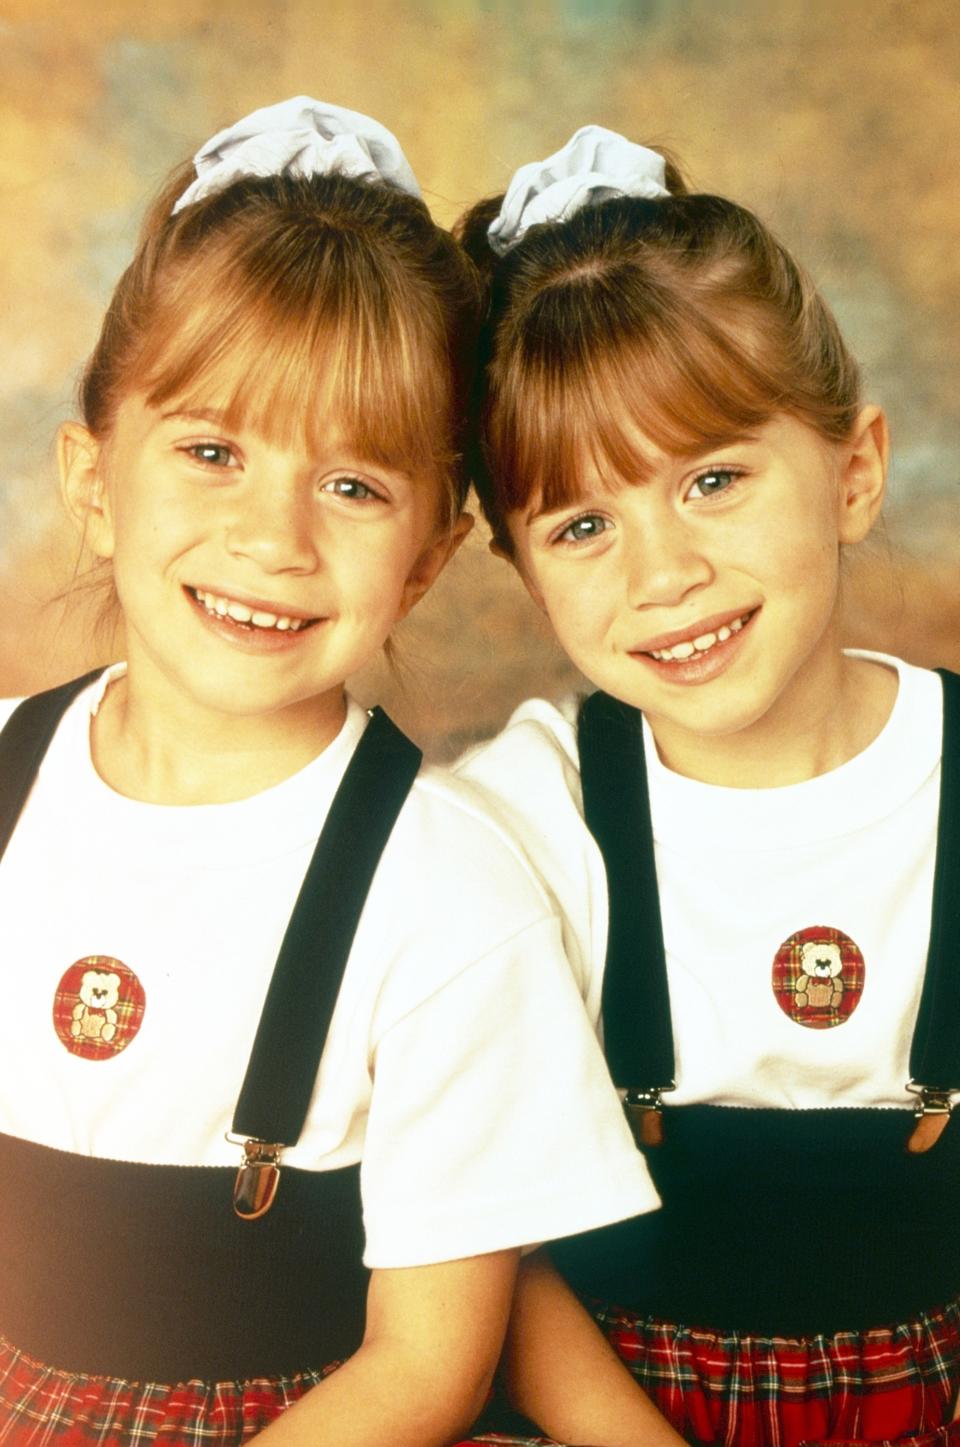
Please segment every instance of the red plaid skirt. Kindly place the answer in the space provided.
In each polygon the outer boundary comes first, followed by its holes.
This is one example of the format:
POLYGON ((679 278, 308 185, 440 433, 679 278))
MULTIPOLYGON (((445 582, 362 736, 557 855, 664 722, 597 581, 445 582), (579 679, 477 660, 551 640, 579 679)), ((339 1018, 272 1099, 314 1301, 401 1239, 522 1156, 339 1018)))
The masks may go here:
POLYGON ((943 1443, 952 1439, 960 1444, 960 1426, 947 1432, 960 1384, 960 1302, 896 1327, 797 1339, 714 1334, 647 1320, 609 1308, 596 1310, 597 1321, 625 1363, 671 1423, 692 1443, 734 1447, 798 1447, 805 1443, 943 1443))
POLYGON ((120 1378, 84 1375, 52 1369, 25 1355, 0 1337, 0 1447, 138 1447, 158 1440, 166 1447, 233 1447, 256 1435, 338 1365, 292 1377, 220 1382, 191 1381, 174 1385, 125 1381, 120 1378))
MULTIPOLYGON (((900 1327, 798 1340, 711 1334, 649 1321, 607 1309, 596 1314, 609 1339, 661 1411, 690 1443, 732 1447, 871 1447, 960 1447, 960 1424, 948 1425, 960 1381, 960 1306, 955 1304, 900 1327)), ((233 1447, 258 1433, 337 1366, 292 1377, 212 1383, 193 1381, 172 1386, 63 1372, 40 1364, 0 1338, 0 1447, 143 1447, 158 1438, 164 1447, 233 1447)), ((549 1438, 479 1431, 469 1442, 517 1447, 551 1447, 549 1438)))
MULTIPOLYGON (((795 1339, 713 1334, 641 1318, 608 1308, 595 1308, 596 1319, 623 1360, 666 1418, 689 1443, 725 1447, 903 1447, 960 1447, 960 1422, 949 1424, 960 1384, 960 1304, 956 1304, 895 1328, 795 1339)), ((469 1441, 505 1447, 551 1447, 550 1439, 490 1431, 469 1441)))

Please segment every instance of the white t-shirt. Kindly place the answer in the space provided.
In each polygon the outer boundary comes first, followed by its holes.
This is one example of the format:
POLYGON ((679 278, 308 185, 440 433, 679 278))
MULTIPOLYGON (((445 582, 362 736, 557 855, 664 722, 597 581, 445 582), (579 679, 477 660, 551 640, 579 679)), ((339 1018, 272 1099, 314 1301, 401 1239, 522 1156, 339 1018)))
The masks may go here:
MULTIPOLYGON (((908 1059, 929 940, 940 774, 943 691, 937 675, 886 658, 899 674, 898 695, 888 723, 868 748, 839 768, 798 785, 759 790, 712 786, 674 774, 660 762, 646 723, 644 735, 679 1087, 669 1102, 796 1108, 824 1106, 905 1106, 908 1059)), ((498 738, 472 751, 456 768, 520 841, 565 915, 565 939, 574 974, 592 1019, 598 1017, 606 941, 607 886, 601 856, 582 820, 574 702, 562 709, 536 699, 521 706, 498 738)))
MULTIPOLYGON (((658 1200, 625 1125, 561 952, 557 919, 517 847, 465 789, 431 768, 417 779, 381 860, 352 948, 303 1134, 282 1159, 298 1168, 326 1170, 361 1162, 368 1266, 423 1265, 560 1236, 653 1208, 658 1200)), ((275 787, 235 803, 181 807, 144 804, 116 794, 100 779, 90 759, 89 722, 102 683, 78 696, 59 726, 0 868, 0 957, 7 1023, 0 1063, 0 1131, 66 1151, 156 1164, 239 1165, 239 1147, 226 1139, 278 949, 318 834, 368 716, 352 702, 343 731, 309 766, 275 787)), ((0 724, 14 705, 0 705, 0 724)))

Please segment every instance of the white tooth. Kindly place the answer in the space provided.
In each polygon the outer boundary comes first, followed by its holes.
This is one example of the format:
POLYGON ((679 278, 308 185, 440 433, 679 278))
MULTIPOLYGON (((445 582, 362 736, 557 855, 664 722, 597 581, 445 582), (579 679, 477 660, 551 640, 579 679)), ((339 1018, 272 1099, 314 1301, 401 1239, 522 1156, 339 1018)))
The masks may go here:
POLYGON ((212 605, 216 613, 222 617, 227 615, 229 605, 226 599, 222 598, 212 598, 212 605))
POLYGON ((266 611, 256 610, 250 616, 250 620, 255 626, 263 628, 272 628, 276 626, 278 621, 277 615, 266 611))
POLYGON ((690 657, 695 652, 694 643, 687 641, 676 644, 670 651, 673 660, 684 660, 690 657))
POLYGON ((743 626, 743 620, 737 619, 731 623, 730 628, 733 633, 740 631, 743 626))
POLYGON ((276 629, 283 631, 290 629, 292 625, 292 620, 290 618, 281 616, 276 620, 276 629))
POLYGON ((698 637, 693 640, 694 648, 698 651, 705 651, 713 646, 717 640, 717 635, 714 633, 707 633, 698 637))
POLYGON ((227 614, 235 621, 243 623, 249 623, 252 618, 252 610, 240 603, 232 601, 228 603, 226 610, 227 614))
POLYGON ((291 631, 297 631, 305 625, 306 620, 300 619, 290 619, 289 624, 291 631))
POLYGON ((731 629, 725 625, 718 630, 717 637, 718 641, 723 642, 727 640, 731 635, 731 629))

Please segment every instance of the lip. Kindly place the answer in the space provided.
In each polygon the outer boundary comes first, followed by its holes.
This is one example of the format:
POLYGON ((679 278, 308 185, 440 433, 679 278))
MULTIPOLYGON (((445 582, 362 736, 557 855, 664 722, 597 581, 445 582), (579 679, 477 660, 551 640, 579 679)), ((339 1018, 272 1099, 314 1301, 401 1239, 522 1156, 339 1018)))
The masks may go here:
POLYGON ((751 634, 754 622, 761 610, 758 605, 755 609, 729 612, 698 621, 694 626, 693 631, 689 628, 662 635, 652 640, 646 647, 659 651, 693 639, 706 632, 714 632, 740 618, 748 618, 742 628, 723 641, 719 641, 702 653, 694 653, 687 659, 669 661, 653 658, 648 650, 630 650, 630 658, 652 672, 661 683, 683 687, 705 684, 721 675, 732 665, 751 634))
POLYGON ((631 654, 646 654, 671 648, 677 644, 690 641, 707 633, 716 632, 722 627, 727 626, 740 619, 756 613, 758 606, 728 610, 699 620, 682 628, 658 635, 630 649, 631 654))
POLYGON ((318 627, 327 621, 326 617, 315 617, 300 610, 286 611, 278 605, 246 595, 206 588, 200 590, 244 604, 253 611, 268 611, 277 615, 303 619, 303 626, 297 629, 266 628, 240 623, 216 613, 210 613, 188 585, 183 588, 184 596, 194 615, 205 630, 233 648, 249 655, 266 656, 298 651, 304 646, 305 640, 314 638, 318 627))

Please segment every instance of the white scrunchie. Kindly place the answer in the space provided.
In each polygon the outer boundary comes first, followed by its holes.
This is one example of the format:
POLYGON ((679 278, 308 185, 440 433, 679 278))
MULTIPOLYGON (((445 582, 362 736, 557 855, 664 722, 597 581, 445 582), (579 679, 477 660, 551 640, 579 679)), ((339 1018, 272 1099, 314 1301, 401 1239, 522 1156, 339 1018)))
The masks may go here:
POLYGON ((194 156, 197 177, 173 206, 173 215, 189 204, 227 187, 234 181, 248 176, 338 174, 354 177, 374 177, 420 198, 420 187, 394 135, 373 119, 345 108, 300 96, 257 110, 211 138, 194 156))
POLYGON ((656 152, 631 142, 618 133, 596 125, 580 127, 564 147, 544 160, 530 163, 517 170, 508 187, 499 214, 488 229, 489 245, 501 257, 520 241, 530 227, 541 222, 566 220, 586 204, 595 204, 618 195, 656 199, 670 195, 665 183, 665 160, 656 152))

